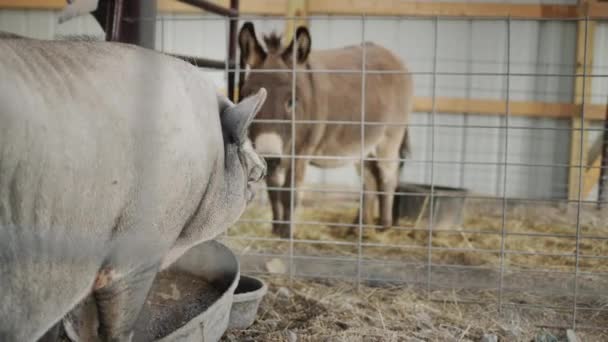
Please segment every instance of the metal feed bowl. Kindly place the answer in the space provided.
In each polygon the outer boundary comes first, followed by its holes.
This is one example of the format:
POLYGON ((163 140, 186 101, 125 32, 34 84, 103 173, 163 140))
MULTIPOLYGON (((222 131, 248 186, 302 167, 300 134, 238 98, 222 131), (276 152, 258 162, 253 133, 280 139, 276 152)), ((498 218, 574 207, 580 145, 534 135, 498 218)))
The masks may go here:
MULTIPOLYGON (((209 241, 192 248, 165 271, 176 276, 168 279, 176 279, 181 277, 192 283, 197 280, 202 284, 208 284, 198 290, 195 295, 178 300, 184 293, 180 295, 176 288, 174 293, 160 286, 163 277, 159 275, 155 280, 144 307, 136 324, 133 341, 182 342, 219 341, 228 327, 234 292, 237 286, 240 275, 240 267, 237 259, 232 251, 221 243, 214 241, 209 241), (160 305, 152 303, 159 297, 177 299, 160 305)), ((94 302, 90 301, 80 307, 77 315, 64 317, 64 327, 69 338, 64 340, 78 341, 94 335, 89 328, 77 319, 82 315, 95 314, 97 309, 94 302)))
POLYGON ((205 279, 212 284, 222 294, 208 307, 198 315, 165 337, 155 340, 159 342, 182 342, 219 341, 228 327, 234 292, 237 286, 240 275, 240 268, 237 258, 229 248, 216 241, 209 241, 193 248, 173 264, 169 269, 187 272, 205 279))
POLYGON ((444 228, 461 226, 463 222, 463 216, 466 198, 469 193, 468 189, 442 186, 433 186, 425 184, 401 183, 395 192, 407 194, 396 194, 394 198, 393 213, 393 220, 396 224, 401 217, 415 221, 415 227, 418 227, 423 220, 428 220, 430 216, 429 212, 431 205, 431 187, 433 190, 433 196, 432 200, 433 204, 432 216, 433 228, 444 228))
POLYGON ((252 325, 255 320, 260 303, 267 292, 267 285, 261 279, 249 276, 241 276, 237 287, 234 293, 233 302, 230 315, 229 329, 245 329, 252 325))

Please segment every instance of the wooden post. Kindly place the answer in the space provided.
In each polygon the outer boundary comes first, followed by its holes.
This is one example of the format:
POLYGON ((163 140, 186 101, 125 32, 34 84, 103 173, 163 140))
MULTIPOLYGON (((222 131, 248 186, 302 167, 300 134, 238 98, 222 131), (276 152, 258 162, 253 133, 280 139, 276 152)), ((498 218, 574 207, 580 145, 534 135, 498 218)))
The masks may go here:
MULTIPOLYGON (((288 2, 286 16, 289 17, 304 17, 308 15, 308 0, 289 0, 288 2)), ((287 19, 285 31, 283 35, 284 44, 286 45, 289 44, 292 39, 296 29, 300 26, 308 26, 308 20, 303 18, 299 18, 297 19, 287 19)))
MULTIPOLYGON (((592 77, 575 77, 574 86, 574 103, 581 106, 581 110, 576 113, 572 119, 571 146, 568 191, 568 200, 579 200, 579 189, 582 185, 580 181, 581 180, 580 173, 584 172, 588 153, 587 132, 586 130, 589 126, 589 120, 583 120, 582 114, 589 101, 591 91, 592 77)), ((589 75, 593 63, 595 28, 595 22, 582 20, 577 22, 576 63, 576 74, 581 75, 585 72, 589 75)), ((581 188, 581 200, 584 194, 581 188)))

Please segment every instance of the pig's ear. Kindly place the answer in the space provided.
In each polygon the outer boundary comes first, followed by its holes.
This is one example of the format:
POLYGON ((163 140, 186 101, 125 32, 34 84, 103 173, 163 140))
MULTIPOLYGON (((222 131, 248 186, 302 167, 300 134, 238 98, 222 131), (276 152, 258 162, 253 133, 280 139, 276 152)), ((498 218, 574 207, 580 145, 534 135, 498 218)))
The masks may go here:
POLYGON ((262 88, 256 93, 257 94, 247 97, 237 104, 230 106, 224 109, 221 115, 221 119, 223 131, 229 137, 231 141, 241 144, 246 141, 249 126, 265 101, 267 94, 266 89, 262 88))

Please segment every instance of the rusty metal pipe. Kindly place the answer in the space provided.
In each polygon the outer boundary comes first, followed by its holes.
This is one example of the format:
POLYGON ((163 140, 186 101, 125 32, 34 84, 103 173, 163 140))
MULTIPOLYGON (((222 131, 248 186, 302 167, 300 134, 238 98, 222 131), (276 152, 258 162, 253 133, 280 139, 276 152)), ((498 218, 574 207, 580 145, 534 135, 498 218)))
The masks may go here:
POLYGON ((156 20, 139 20, 139 18, 152 18, 156 17, 157 9, 157 0, 116 0, 116 7, 121 7, 120 12, 115 8, 114 24, 118 31, 115 40, 126 43, 134 44, 151 49, 155 49, 155 42, 156 20))
MULTIPOLYGON (((230 18, 229 28, 228 55, 228 65, 235 65, 236 54, 236 50, 237 34, 238 21, 237 17, 238 16, 239 0, 230 0, 230 9, 238 15, 234 17, 230 18)), ((235 71, 229 71, 227 77, 228 75, 228 96, 233 102, 237 101, 235 93, 235 71)))

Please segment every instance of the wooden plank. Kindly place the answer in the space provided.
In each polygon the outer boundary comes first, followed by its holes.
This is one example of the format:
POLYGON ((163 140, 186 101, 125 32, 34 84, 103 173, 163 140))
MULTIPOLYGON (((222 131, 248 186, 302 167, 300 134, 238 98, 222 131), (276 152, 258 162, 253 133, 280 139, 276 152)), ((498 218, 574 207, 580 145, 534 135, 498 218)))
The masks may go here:
POLYGON ((583 181, 583 187, 581 196, 583 199, 587 197, 593 189, 598 182, 600 177, 601 165, 601 155, 593 161, 593 162, 585 171, 583 181))
MULTIPOLYGON (((307 0, 309 14, 353 15, 388 16, 433 16, 456 17, 503 18, 509 17, 527 19, 568 19, 581 18, 588 14, 590 18, 601 19, 608 19, 608 3, 592 2, 582 6, 572 5, 491 3, 471 2, 423 2, 396 0, 307 0)), ((249 14, 279 16, 284 16, 289 0, 243 0, 240 5, 242 14, 249 14)), ((0 8, 17 9, 50 9, 55 10, 63 8, 66 0, 0 0, 0 8)), ((192 6, 186 5, 175 0, 158 0, 159 12, 188 13, 201 13, 198 9, 192 6)), ((225 7, 229 7, 229 0, 217 0, 217 3, 225 7)))
POLYGON ((588 13, 589 17, 593 19, 604 19, 608 18, 608 2, 592 2, 587 5, 587 8, 586 13, 588 13))
MULTIPOLYGON (((591 19, 608 19, 608 3, 594 2, 582 6, 570 5, 483 3, 421 2, 393 0, 308 0, 308 11, 312 14, 352 15, 389 16, 435 16, 458 17, 502 18, 509 17, 527 19, 568 19, 581 18, 588 14, 591 19)), ((245 0, 240 5, 242 14, 248 14, 282 16, 289 0, 245 0)), ((0 8, 13 9, 42 9, 57 10, 63 8, 66 0, 0 0, 0 8)), ((159 12, 184 13, 200 13, 200 10, 192 6, 181 3, 175 0, 158 0, 159 12)), ((228 7, 230 0, 217 0, 218 4, 228 7)))
POLYGON ((459 16, 492 18, 501 17, 528 18, 574 18, 579 16, 579 7, 575 5, 518 4, 472 2, 468 3, 432 2, 420 2, 396 0, 385 0, 381 1, 371 0, 309 0, 309 11, 316 14, 355 15, 365 14, 370 15, 387 15, 392 16, 396 15, 415 16, 443 16, 452 17, 459 16))
POLYGON ((588 154, 588 158, 587 167, 591 167, 591 165, 596 163, 596 160, 600 159, 602 154, 603 142, 604 138, 602 133, 596 140, 595 140, 589 149, 588 154))
MULTIPOLYGON (((504 100, 498 99, 474 99, 443 97, 438 97, 436 100, 436 112, 441 113, 448 113, 459 114, 466 113, 490 115, 505 115, 506 111, 506 104, 504 100)), ((526 101, 510 101, 510 116, 540 117, 558 119, 570 119, 574 116, 578 116, 582 106, 568 103, 557 103, 526 101)), ((606 105, 595 104, 585 106, 585 117, 590 120, 603 120, 605 115, 606 105)), ((432 111, 432 98, 428 97, 415 97, 414 110, 418 112, 428 112, 432 111)))
MULTIPOLYGON (((584 196, 584 184, 580 183, 582 170, 580 166, 587 164, 588 144, 588 133, 586 130, 589 126, 589 118, 585 114, 585 121, 581 115, 575 115, 572 120, 571 144, 568 190, 568 196, 569 200, 579 200, 579 195, 584 196)), ((576 66, 576 74, 583 74, 585 70, 590 71, 593 63, 594 46, 595 22, 589 22, 579 21, 577 25, 576 66)), ((591 78, 575 77, 573 100, 575 105, 580 105, 584 103, 589 103, 589 94, 591 94, 591 78)))
MULTIPOLYGON (((309 15, 308 11, 307 0, 289 0, 286 13, 286 17, 304 17, 309 15)), ((304 18, 299 18, 291 20, 286 20, 286 26, 285 31, 283 35, 283 39, 285 44, 289 44, 295 31, 297 27, 302 26, 308 26, 308 21, 304 18)))
POLYGON ((11 9, 48 9, 53 10, 62 9, 66 4, 66 0, 0 0, 0 8, 11 9))
MULTIPOLYGON (((239 13, 242 14, 270 15, 279 16, 283 16, 285 12, 285 8, 287 7, 288 0, 244 0, 239 2, 239 13)), ((170 13, 185 13, 183 14, 191 13, 195 14, 198 13, 203 13, 199 8, 184 4, 176 0, 158 0, 159 12, 170 13)), ((229 8, 229 0, 219 0, 215 3, 224 7, 229 8)))
MULTIPOLYGON (((240 14, 255 14, 266 15, 283 16, 287 5, 287 0, 246 0, 240 2, 240 14)), ((0 9, 35 9, 58 10, 62 9, 66 4, 66 0, 0 0, 0 9)), ((158 11, 166 13, 204 13, 201 10, 193 6, 182 3, 176 0, 158 0, 158 11)), ((218 0, 217 3, 222 6, 228 8, 229 6, 229 0, 218 0)))

